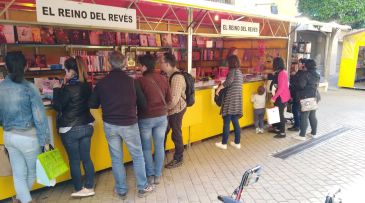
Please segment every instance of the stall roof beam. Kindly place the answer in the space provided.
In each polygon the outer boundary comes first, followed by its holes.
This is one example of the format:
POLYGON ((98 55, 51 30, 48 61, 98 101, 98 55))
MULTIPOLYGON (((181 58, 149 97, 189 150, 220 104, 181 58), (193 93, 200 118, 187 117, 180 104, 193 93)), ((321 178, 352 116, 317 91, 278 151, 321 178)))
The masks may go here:
POLYGON ((15 0, 12 0, 12 1, 6 4, 5 5, 4 9, 0 12, 0 16, 1 16, 6 12, 7 12, 10 7, 14 4, 15 0))

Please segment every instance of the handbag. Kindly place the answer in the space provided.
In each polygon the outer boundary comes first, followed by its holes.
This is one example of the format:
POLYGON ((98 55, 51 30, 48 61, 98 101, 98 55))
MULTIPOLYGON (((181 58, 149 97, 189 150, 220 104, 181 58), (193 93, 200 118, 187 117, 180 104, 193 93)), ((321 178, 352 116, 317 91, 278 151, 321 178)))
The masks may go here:
POLYGON ((271 108, 267 108, 266 111, 267 116, 268 124, 273 125, 271 124, 279 123, 280 121, 280 114, 279 109, 278 107, 275 107, 271 108))
POLYGON ((12 176, 12 170, 9 155, 4 145, 0 145, 0 177, 8 176, 12 176))
POLYGON ((51 180, 56 178, 67 172, 69 170, 58 149, 54 149, 40 154, 37 158, 39 161, 42 167, 43 167, 48 179, 51 180))
POLYGON ((227 92, 227 89, 229 88, 224 88, 219 92, 218 96, 217 94, 215 94, 214 101, 217 105, 217 106, 221 107, 223 103, 225 96, 227 92))
POLYGON ((311 98, 308 98, 300 100, 301 107, 301 111, 304 112, 310 111, 318 109, 318 107, 317 98, 315 97, 311 98))

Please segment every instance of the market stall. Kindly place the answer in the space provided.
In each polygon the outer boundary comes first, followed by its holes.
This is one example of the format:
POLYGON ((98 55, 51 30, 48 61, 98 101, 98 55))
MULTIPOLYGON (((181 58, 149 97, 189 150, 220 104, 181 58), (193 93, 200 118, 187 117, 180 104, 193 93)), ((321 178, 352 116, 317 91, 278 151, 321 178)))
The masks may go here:
POLYGON ((339 75, 338 86, 341 87, 361 89, 365 89, 365 30, 358 30, 345 35, 343 41, 343 48, 340 69, 339 75))
MULTIPOLYGON (((5 75, 3 64, 5 52, 15 50, 22 51, 27 57, 28 65, 26 73, 26 78, 38 85, 47 105, 51 103, 48 99, 52 92, 49 86, 53 80, 57 80, 65 76, 61 65, 68 56, 81 56, 88 65, 89 82, 95 84, 110 71, 110 66, 105 61, 110 51, 117 50, 128 56, 128 73, 133 77, 139 76, 137 56, 147 53, 158 55, 167 51, 174 53, 178 60, 178 66, 194 75, 197 79, 196 103, 188 109, 183 121, 183 135, 184 143, 188 144, 221 134, 223 123, 218 108, 214 102, 214 89, 220 81, 224 80, 225 74, 225 58, 232 46, 237 49, 237 55, 242 61, 241 69, 245 76, 245 81, 243 85, 243 109, 244 115, 240 120, 241 127, 253 125, 253 108, 250 101, 251 95, 263 82, 263 75, 272 72, 271 62, 273 58, 279 56, 287 60, 289 27, 290 23, 286 21, 270 19, 257 16, 253 17, 236 11, 231 13, 204 8, 193 8, 182 5, 171 5, 163 1, 158 3, 127 1, 97 1, 97 4, 89 4, 60 1, 56 4, 46 5, 50 1, 38 0, 37 2, 31 1, 16 1, 11 4, 0 4, 0 33, 4 34, 6 41, 1 41, 0 56, 0 72, 5 75), (122 8, 123 16, 109 13, 122 8), (50 19, 54 14, 63 18, 50 19), (75 20, 64 21, 66 17, 75 20), (106 7, 99 4, 107 5, 115 7, 106 7), (90 17, 89 21, 81 20, 90 17), (3 6, 5 12, 1 12, 3 6)), ((91 155, 96 171, 111 168, 111 162, 103 129, 101 110, 91 110, 95 118, 95 128, 92 140, 91 155)), ((56 112, 48 105, 47 114, 52 134, 52 141, 55 147, 59 149, 66 161, 67 157, 59 137, 55 125, 56 112)), ((0 200, 15 195, 11 177, 0 177, 0 200)), ((70 179, 70 173, 57 178, 58 182, 70 179)), ((169 135, 166 150, 172 149, 174 146, 169 135)), ((131 161, 130 155, 124 146, 125 162, 131 161)), ((0 144, 3 144, 3 133, 0 128, 0 144)), ((36 184, 35 189, 42 187, 36 184)))

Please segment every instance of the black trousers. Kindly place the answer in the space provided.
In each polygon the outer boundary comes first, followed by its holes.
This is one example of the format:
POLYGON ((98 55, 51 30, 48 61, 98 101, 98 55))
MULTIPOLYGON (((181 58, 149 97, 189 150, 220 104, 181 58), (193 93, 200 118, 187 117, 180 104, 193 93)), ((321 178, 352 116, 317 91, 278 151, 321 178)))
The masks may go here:
POLYGON ((167 136, 170 130, 172 130, 172 140, 174 143, 175 147, 174 160, 181 161, 183 160, 184 144, 183 145, 182 130, 182 120, 184 115, 186 111, 186 107, 184 110, 178 113, 168 116, 168 126, 166 131, 165 140, 165 147, 166 149, 166 144, 167 136))
POLYGON ((285 126, 286 120, 284 116, 285 106, 286 108, 287 103, 282 103, 280 96, 275 102, 274 105, 279 108, 280 118, 280 123, 279 123, 275 125, 274 126, 278 129, 279 129, 281 134, 284 134, 285 132, 285 126))

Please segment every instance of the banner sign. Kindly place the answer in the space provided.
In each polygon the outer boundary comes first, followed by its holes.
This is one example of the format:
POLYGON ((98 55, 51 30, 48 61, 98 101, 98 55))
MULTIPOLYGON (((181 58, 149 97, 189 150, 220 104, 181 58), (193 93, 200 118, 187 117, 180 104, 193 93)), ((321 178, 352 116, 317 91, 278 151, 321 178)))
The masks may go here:
POLYGON ((37 22, 55 23, 75 25, 92 26, 111 28, 128 29, 135 30, 137 26, 136 9, 130 9, 100 5, 96 4, 75 2, 74 1, 54 0, 36 0, 37 22))
POLYGON ((245 22, 241 21, 229 20, 222 19, 221 22, 221 34, 235 35, 246 36, 259 36, 260 34, 260 25, 259 23, 245 22))

